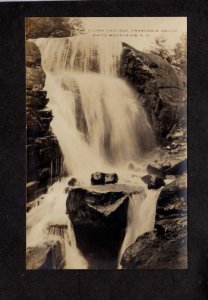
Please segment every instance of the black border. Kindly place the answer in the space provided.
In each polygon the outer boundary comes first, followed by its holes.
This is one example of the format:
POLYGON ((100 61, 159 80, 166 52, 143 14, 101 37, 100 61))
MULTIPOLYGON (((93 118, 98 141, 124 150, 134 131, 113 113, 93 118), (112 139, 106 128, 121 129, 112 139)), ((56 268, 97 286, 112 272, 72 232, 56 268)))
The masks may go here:
POLYGON ((0 241, 0 299, 9 299, 111 299, 206 299, 208 295, 207 277, 208 273, 208 224, 207 175, 208 158, 207 154, 208 114, 208 61, 206 53, 208 48, 208 24, 207 20, 208 10, 208 4, 206 0, 191 1, 173 0, 142 0, 137 2, 123 1, 89 1, 38 2, 0 3, 0 103, 1 153, 0 157, 1 177, 0 184, 1 188, 0 217, 2 234, 0 241), (188 175, 188 216, 188 249, 189 263, 188 270, 144 270, 132 271, 128 270, 116 271, 74 271, 70 270, 50 271, 25 271, 25 264, 25 132, 25 100, 24 29, 24 17, 29 16, 188 16, 188 175))

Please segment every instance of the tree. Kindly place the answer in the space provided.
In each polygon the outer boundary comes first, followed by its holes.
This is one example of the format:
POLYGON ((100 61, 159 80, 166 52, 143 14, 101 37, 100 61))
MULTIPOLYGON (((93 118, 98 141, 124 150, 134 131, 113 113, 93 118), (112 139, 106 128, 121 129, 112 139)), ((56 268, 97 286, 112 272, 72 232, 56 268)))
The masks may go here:
POLYGON ((162 58, 167 60, 171 55, 170 51, 167 46, 167 42, 166 38, 165 38, 161 36, 160 37, 156 37, 155 39, 155 43, 156 45, 154 49, 150 51, 152 53, 161 57, 162 57, 162 58))
POLYGON ((179 67, 183 69, 186 74, 187 58, 187 37, 185 33, 183 33, 180 38, 179 41, 172 50, 168 48, 167 44, 167 40, 163 37, 162 36, 158 37, 156 37, 155 42, 155 47, 150 52, 161 57, 166 60, 171 64, 177 67, 179 67))
POLYGON ((183 33, 180 38, 179 42, 178 42, 173 50, 172 60, 172 64, 178 66, 184 70, 184 71, 186 75, 187 61, 187 37, 185 33, 183 33))
POLYGON ((25 27, 26 39, 30 38, 49 37, 66 37, 74 35, 83 30, 82 21, 81 17, 80 18, 58 17, 28 17, 27 19, 26 17, 25 27))

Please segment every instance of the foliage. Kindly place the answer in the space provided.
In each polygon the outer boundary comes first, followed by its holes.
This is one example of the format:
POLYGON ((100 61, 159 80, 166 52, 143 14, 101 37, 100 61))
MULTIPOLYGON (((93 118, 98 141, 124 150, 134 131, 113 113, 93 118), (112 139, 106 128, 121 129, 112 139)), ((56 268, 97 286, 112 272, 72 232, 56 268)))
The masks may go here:
POLYGON ((174 65, 183 69, 186 74, 187 56, 187 38, 185 33, 183 34, 182 34, 179 41, 172 50, 168 48, 167 42, 166 38, 160 36, 155 39, 155 47, 150 52, 161 57, 166 60, 173 65, 174 65))
POLYGON ((76 35, 79 31, 83 30, 81 18, 58 17, 27 17, 25 23, 25 27, 26 39, 30 38, 49 37, 63 37, 76 35))

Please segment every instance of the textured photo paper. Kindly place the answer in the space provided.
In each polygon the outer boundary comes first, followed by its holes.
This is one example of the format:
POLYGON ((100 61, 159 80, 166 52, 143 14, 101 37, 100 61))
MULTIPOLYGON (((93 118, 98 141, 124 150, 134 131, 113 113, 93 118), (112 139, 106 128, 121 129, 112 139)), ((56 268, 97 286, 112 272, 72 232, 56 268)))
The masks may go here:
POLYGON ((187 126, 186 122, 187 100, 187 17, 26 17, 25 22, 25 41, 27 140, 26 269, 187 269, 187 126))

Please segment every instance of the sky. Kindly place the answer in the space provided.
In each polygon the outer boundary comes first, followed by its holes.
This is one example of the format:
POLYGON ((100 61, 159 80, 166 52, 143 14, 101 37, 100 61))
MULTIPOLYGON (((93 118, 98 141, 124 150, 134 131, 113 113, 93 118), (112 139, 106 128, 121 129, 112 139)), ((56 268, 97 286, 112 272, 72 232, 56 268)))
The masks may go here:
POLYGON ((154 46, 154 42, 155 38, 161 36, 167 38, 167 46, 169 49, 173 49, 175 45, 179 40, 182 34, 187 32, 187 17, 84 17, 83 20, 84 25, 87 34, 94 35, 99 35, 105 37, 105 35, 109 37, 110 34, 115 36, 121 40, 140 50, 151 50, 154 46))

